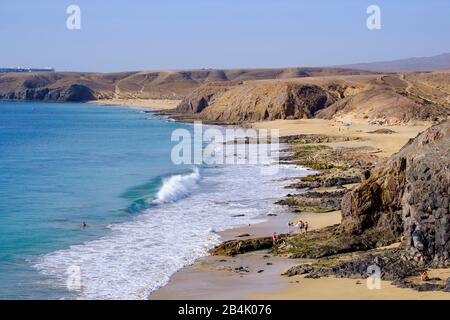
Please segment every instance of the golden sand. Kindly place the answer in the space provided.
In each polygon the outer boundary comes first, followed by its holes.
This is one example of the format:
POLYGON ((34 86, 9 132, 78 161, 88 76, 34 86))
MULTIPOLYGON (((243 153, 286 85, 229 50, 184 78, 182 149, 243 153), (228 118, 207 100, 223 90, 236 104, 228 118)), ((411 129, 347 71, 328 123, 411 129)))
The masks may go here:
MULTIPOLYGON (((152 294, 149 299, 332 299, 445 299, 450 299, 450 293, 440 292, 418 292, 411 289, 398 288, 386 281, 381 281, 381 289, 370 290, 366 285, 366 280, 348 279, 329 277, 317 279, 308 279, 303 276, 287 277, 279 275, 286 269, 298 264, 313 261, 304 259, 290 259, 285 256, 267 255, 267 251, 258 251, 231 257, 208 256, 197 261, 192 265, 184 268, 174 275, 167 285, 152 294), (249 271, 241 272, 235 270, 242 267, 249 271)), ((353 122, 347 129, 335 121, 315 119, 306 120, 282 120, 254 123, 252 127, 258 129, 279 129, 281 136, 304 134, 320 134, 341 136, 360 139, 350 141, 330 143, 329 145, 339 147, 343 146, 350 147, 366 146, 373 147, 381 157, 387 157, 396 152, 412 138, 432 124, 430 123, 419 123, 415 125, 393 126, 370 125, 363 122, 353 122), (387 128, 396 132, 392 134, 367 133, 381 128, 387 128)), ((311 230, 317 229, 340 223, 341 216, 340 211, 325 213, 302 213, 298 215, 282 214, 276 217, 271 217, 264 223, 226 230, 221 233, 222 241, 231 240, 248 233, 250 237, 267 236, 274 232, 287 233, 287 222, 301 219, 308 222, 311 230)), ((450 269, 429 270, 429 276, 439 276, 444 280, 450 276, 450 269)), ((162 105, 154 101, 145 104, 152 107, 162 105)), ((135 100, 130 105, 139 105, 142 103, 135 100)), ((166 106, 175 106, 174 101, 166 104, 166 106)), ((120 104, 128 103, 120 100, 120 104)))
POLYGON ((362 121, 358 122, 351 122, 351 125, 347 128, 333 120, 311 119, 303 119, 299 120, 280 120, 254 123, 252 126, 256 129, 278 129, 281 136, 285 136, 303 134, 320 134, 353 138, 359 138, 359 140, 330 143, 327 145, 339 147, 343 146, 350 147, 357 147, 368 146, 381 151, 377 154, 383 157, 387 157, 396 152, 407 143, 409 139, 416 137, 418 133, 422 132, 429 127, 432 123, 419 123, 416 125, 404 125, 390 126, 372 125, 362 121), (391 134, 368 133, 378 129, 389 129, 395 132, 391 134))
POLYGON ((143 107, 146 107, 158 110, 163 110, 172 109, 176 108, 180 101, 180 100, 156 99, 119 99, 116 98, 112 99, 103 99, 90 102, 91 103, 104 105, 119 106, 143 107))

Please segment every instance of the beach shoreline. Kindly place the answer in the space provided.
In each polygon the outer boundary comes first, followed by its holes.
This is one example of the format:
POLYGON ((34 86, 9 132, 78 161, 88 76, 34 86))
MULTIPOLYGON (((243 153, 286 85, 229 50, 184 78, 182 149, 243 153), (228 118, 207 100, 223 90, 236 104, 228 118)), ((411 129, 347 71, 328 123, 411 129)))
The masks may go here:
MULTIPOLYGON (((169 282, 149 295, 149 300, 174 299, 191 299, 195 300, 208 299, 325 299, 329 300, 340 299, 352 300, 367 299, 450 299, 448 293, 438 292, 420 292, 410 289, 396 287, 388 281, 382 281, 382 290, 369 290, 365 285, 365 280, 329 277, 318 279, 308 279, 303 276, 288 277, 280 275, 293 266, 304 263, 312 263, 309 259, 291 259, 286 255, 275 255, 267 250, 258 250, 230 257, 208 255, 198 259, 192 264, 184 267, 171 276, 169 282)), ((325 144, 333 148, 353 148, 368 147, 382 160, 396 152, 409 140, 431 125, 430 123, 417 123, 413 125, 396 125, 392 126, 369 124, 362 122, 355 122, 349 127, 341 127, 336 121, 313 119, 303 119, 299 120, 281 120, 256 123, 244 126, 256 129, 280 129, 280 138, 298 135, 324 135, 338 137, 349 137, 348 141, 329 142, 325 144), (386 140, 386 134, 376 132, 387 127, 395 133, 386 140)), ((311 231, 340 223, 340 210, 329 213, 316 213, 306 212, 299 214, 283 212, 280 206, 280 214, 272 217, 266 217, 264 222, 251 225, 232 228, 219 232, 221 242, 232 240, 241 240, 269 236, 274 232, 281 234, 287 232, 287 223, 291 221, 295 223, 299 218, 310 222, 311 231)), ((163 103, 158 100, 144 101, 140 100, 114 99, 105 104, 103 99, 95 103, 112 106, 147 107, 156 111, 173 109, 176 105, 174 101, 163 103)), ((450 269, 431 271, 431 274, 438 276, 450 276, 450 269)))
MULTIPOLYGON (((258 299, 350 299, 450 299, 450 294, 442 292, 419 292, 412 289, 396 287, 387 281, 382 281, 382 290, 369 290, 365 285, 365 279, 355 279, 328 277, 317 279, 307 279, 303 274, 290 277, 281 275, 289 268, 303 264, 314 263, 312 259, 292 259, 286 254, 278 254, 268 249, 245 252, 234 256, 223 256, 207 255, 200 258, 171 275, 168 283, 151 293, 147 298, 152 300, 167 299, 258 299)), ((411 139, 431 125, 431 123, 420 123, 413 125, 398 125, 392 126, 368 124, 363 122, 353 122, 348 128, 335 121, 314 119, 268 121, 242 125, 244 128, 265 129, 278 129, 282 138, 297 136, 319 136, 339 138, 313 144, 338 149, 364 148, 364 153, 374 155, 381 160, 396 152, 411 139), (388 134, 383 132, 386 128, 393 132, 388 134)), ((262 216, 263 222, 231 228, 218 232, 222 244, 226 241, 250 240, 259 237, 270 237, 272 233, 286 234, 288 221, 295 223, 300 219, 310 222, 310 230, 316 230, 341 223, 341 214, 339 210, 321 213, 313 212, 290 213, 280 205, 276 215, 262 216)), ((171 109, 177 104, 175 100, 110 99, 92 102, 96 105, 136 108, 148 108, 148 112, 171 109)), ((432 270, 428 274, 437 277, 450 278, 450 269, 432 270)), ((343 187, 353 188, 350 183, 343 187)), ((291 189, 286 189, 286 194, 291 193, 291 189)), ((294 161, 291 166, 299 166, 294 161)), ((289 180, 299 179, 291 176, 289 180)), ((323 188, 328 192, 332 188, 323 188)))
MULTIPOLYGON (((307 279, 304 275, 289 277, 280 275, 292 266, 312 262, 308 259, 291 259, 286 255, 275 255, 267 250, 258 250, 229 257, 209 255, 199 259, 192 265, 184 267, 172 276, 168 284, 152 293, 148 298, 152 300, 169 299, 254 299, 258 300, 271 299, 325 299, 329 300, 342 299, 350 300, 371 299, 450 299, 450 294, 442 292, 419 292, 412 289, 400 288, 387 281, 382 281, 380 290, 370 290, 365 284, 366 279, 353 279, 329 277, 318 279, 307 279)), ((367 146, 382 160, 396 152, 411 139, 432 124, 424 123, 412 125, 387 126, 359 123, 352 124, 351 128, 342 128, 333 121, 321 120, 303 120, 284 120, 268 122, 259 122, 250 126, 256 129, 279 129, 281 137, 300 135, 326 134, 328 136, 345 136, 351 138, 347 141, 325 143, 333 148, 359 148, 367 146), (386 134, 376 131, 387 127, 395 133, 386 144, 386 134)), ((267 221, 254 225, 228 229, 220 233, 222 243, 229 240, 243 240, 258 237, 269 237, 274 231, 280 234, 287 232, 287 222, 302 219, 309 222, 312 230, 339 224, 341 219, 340 210, 329 213, 304 212, 299 214, 289 213, 276 217, 271 217, 267 221)), ((448 277, 450 273, 449 269, 429 271, 434 276, 448 277)))
POLYGON ((170 110, 176 108, 181 100, 159 99, 124 99, 115 98, 111 99, 103 99, 91 101, 87 102, 91 104, 111 106, 136 107, 149 108, 156 111, 161 110, 170 110))

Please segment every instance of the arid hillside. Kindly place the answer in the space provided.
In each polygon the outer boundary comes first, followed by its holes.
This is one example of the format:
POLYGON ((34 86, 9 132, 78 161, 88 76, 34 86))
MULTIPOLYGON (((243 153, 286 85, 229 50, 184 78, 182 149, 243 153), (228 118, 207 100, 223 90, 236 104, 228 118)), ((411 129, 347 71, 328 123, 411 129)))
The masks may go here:
POLYGON ((117 73, 60 73, 56 72, 28 73, 0 73, 0 100, 68 101, 75 102, 115 99, 182 99, 175 112, 182 118, 199 119, 212 122, 233 123, 253 122, 266 120, 311 118, 332 119, 347 121, 363 120, 369 123, 390 124, 412 123, 416 121, 437 121, 445 119, 450 115, 450 71, 394 73, 383 74, 358 70, 335 68, 288 68, 284 69, 252 69, 161 71, 127 72, 117 73))
POLYGON ((218 70, 209 69, 199 70, 169 71, 153 71, 109 73, 48 72, 36 73, 0 73, 0 100, 28 100, 51 101, 84 101, 115 98, 128 99, 138 98, 143 99, 181 99, 200 86, 211 82, 236 83, 249 80, 270 79, 279 79, 316 76, 366 74, 371 72, 338 68, 287 68, 283 69, 240 69, 218 70))
POLYGON ((436 121, 446 119, 450 114, 449 88, 450 82, 450 72, 445 71, 426 73, 384 74, 316 77, 288 79, 245 81, 238 83, 211 83, 203 85, 184 98, 177 108, 177 112, 194 115, 202 120, 236 123, 267 120, 312 118, 333 119, 350 121, 355 120, 366 120, 370 123, 390 124, 411 123, 419 120, 436 121))

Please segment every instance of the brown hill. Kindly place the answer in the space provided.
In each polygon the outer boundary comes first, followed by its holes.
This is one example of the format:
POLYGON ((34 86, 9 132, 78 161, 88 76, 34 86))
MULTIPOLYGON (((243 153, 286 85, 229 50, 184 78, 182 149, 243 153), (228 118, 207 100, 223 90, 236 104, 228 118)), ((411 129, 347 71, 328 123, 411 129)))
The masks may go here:
POLYGON ((234 123, 280 119, 315 118, 349 120, 365 120, 372 123, 397 124, 425 120, 437 121, 447 118, 450 113, 450 71, 382 75, 369 72, 335 68, 286 68, 284 69, 250 69, 159 71, 108 73, 55 73, 51 72, 33 73, 8 73, 0 74, 0 100, 77 101, 84 101, 115 98, 132 99, 183 99, 178 107, 177 112, 210 121, 234 123))
POLYGON ((246 81, 242 83, 227 83, 226 86, 213 83, 204 85, 185 97, 178 107, 177 112, 196 114, 200 119, 236 123, 251 121, 306 118, 341 119, 351 120, 355 119, 366 120, 372 123, 395 124, 413 122, 417 120, 431 120, 435 121, 446 119, 450 114, 450 101, 446 89, 450 83, 450 73, 446 72, 441 73, 389 75, 366 75, 315 77, 258 81, 246 81))
MULTIPOLYGON (((366 119, 372 123, 394 124, 401 123, 405 123, 417 120, 431 120, 436 121, 444 119, 450 114, 450 104, 440 99, 436 100, 433 96, 435 92, 439 92, 438 86, 432 88, 428 94, 418 95, 411 91, 419 89, 420 84, 411 82, 405 79, 405 75, 385 75, 369 82, 364 90, 339 101, 331 107, 321 111, 317 115, 318 118, 329 119, 337 118, 356 119, 366 119)), ((447 82, 450 78, 450 74, 447 74, 447 82)), ((408 74, 408 78, 413 76, 408 74)))
POLYGON ((181 99, 201 85, 213 82, 234 82, 263 79, 281 79, 295 77, 302 77, 336 75, 366 74, 369 72, 335 68, 287 68, 283 69, 256 69, 202 70, 160 71, 109 73, 46 72, 38 73, 0 73, 0 99, 7 100, 82 101, 99 99, 118 98, 163 99, 181 99))
POLYGON ((211 84, 202 86, 183 99, 177 108, 178 113, 198 113, 201 119, 212 121, 233 122, 240 122, 297 118, 309 118, 314 116, 316 112, 336 102, 345 90, 337 82, 326 86, 320 86, 312 82, 303 83, 302 81, 288 80, 280 80, 276 81, 248 81, 244 83, 225 85, 211 84))

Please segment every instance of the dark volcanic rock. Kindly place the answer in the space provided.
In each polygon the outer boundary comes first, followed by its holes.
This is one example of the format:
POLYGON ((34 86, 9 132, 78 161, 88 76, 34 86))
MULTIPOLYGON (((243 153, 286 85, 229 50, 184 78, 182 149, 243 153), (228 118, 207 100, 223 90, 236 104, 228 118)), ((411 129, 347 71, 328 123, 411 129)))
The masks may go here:
POLYGON ((246 240, 231 240, 224 242, 212 249, 210 253, 213 255, 219 255, 230 256, 256 250, 268 249, 272 248, 272 241, 271 237, 262 237, 260 238, 254 238, 246 240))
POLYGON ((288 276, 289 277, 297 275, 307 274, 315 270, 314 269, 311 265, 299 265, 290 268, 285 272, 282 275, 288 276))
POLYGON ((345 231, 357 234, 369 229, 378 230, 381 234, 386 233, 403 236, 405 247, 419 260, 433 261, 435 266, 444 266, 449 264, 450 234, 449 196, 450 190, 450 119, 427 130, 411 141, 385 162, 373 169, 368 179, 363 181, 360 187, 344 196, 342 203, 342 227, 345 231))
POLYGON ((195 90, 189 95, 183 99, 177 107, 175 111, 182 113, 198 113, 202 111, 207 107, 208 107, 210 103, 214 96, 218 94, 227 90, 227 86, 222 86, 209 84, 195 90))
POLYGON ((423 283, 425 284, 421 284, 414 287, 412 288, 420 292, 431 291, 439 291, 443 290, 443 286, 439 284, 429 283, 423 283))
POLYGON ((444 289, 445 292, 450 292, 450 279, 449 277, 446 281, 444 289))
POLYGON ((75 84, 73 84, 67 89, 62 92, 61 96, 64 101, 73 102, 82 102, 86 101, 95 100, 96 98, 93 91, 88 87, 83 85, 75 84))
POLYGON ((72 102, 83 102, 87 101, 96 100, 96 97, 94 93, 89 87, 82 85, 77 84, 73 84, 68 87, 52 88, 53 89, 45 88, 34 88, 33 86, 38 84, 28 84, 29 88, 22 91, 6 93, 2 95, 0 93, 0 99, 11 100, 51 101, 72 102))
POLYGON ((313 180, 301 181, 290 185, 289 188, 294 188, 298 189, 311 188, 311 189, 325 187, 342 186, 348 184, 358 183, 362 180, 360 176, 344 176, 342 177, 320 178, 313 180))
POLYGON ((311 265, 303 265, 295 266, 286 271, 283 275, 291 276, 295 275, 308 274, 320 277, 333 276, 347 278, 363 279, 371 275, 370 268, 375 266, 379 268, 381 273, 381 279, 397 282, 411 276, 418 276, 425 268, 416 263, 413 259, 408 258, 402 250, 397 249, 384 253, 385 252, 372 253, 365 253, 354 259, 347 261, 338 263, 332 266, 323 266, 319 264, 311 265))

